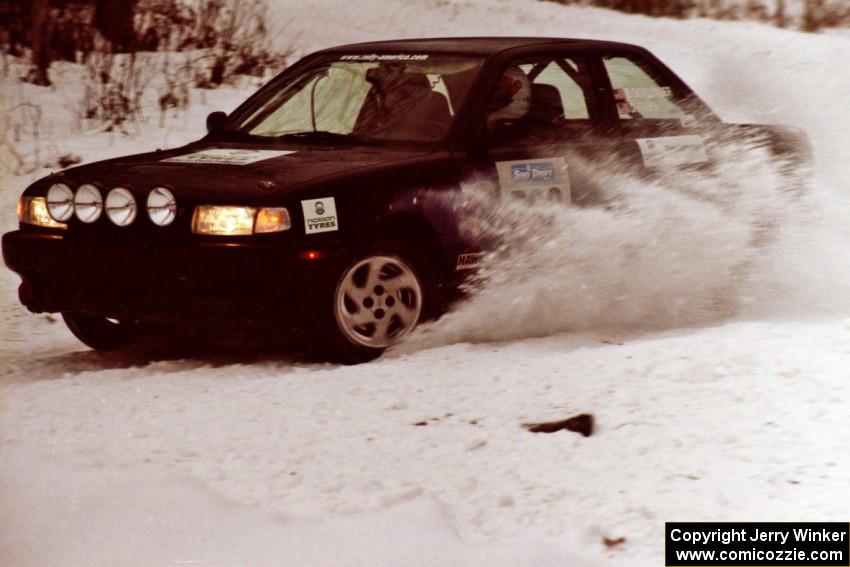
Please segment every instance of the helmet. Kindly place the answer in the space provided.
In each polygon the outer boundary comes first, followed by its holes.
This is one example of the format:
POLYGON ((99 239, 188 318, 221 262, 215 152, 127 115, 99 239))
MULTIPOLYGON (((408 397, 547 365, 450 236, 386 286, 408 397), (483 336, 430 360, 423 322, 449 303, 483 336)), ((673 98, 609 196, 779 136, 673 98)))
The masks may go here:
POLYGON ((514 120, 524 117, 530 109, 531 95, 530 81, 525 73, 517 66, 510 66, 499 79, 489 105, 487 119, 488 128, 492 128, 499 120, 514 120))

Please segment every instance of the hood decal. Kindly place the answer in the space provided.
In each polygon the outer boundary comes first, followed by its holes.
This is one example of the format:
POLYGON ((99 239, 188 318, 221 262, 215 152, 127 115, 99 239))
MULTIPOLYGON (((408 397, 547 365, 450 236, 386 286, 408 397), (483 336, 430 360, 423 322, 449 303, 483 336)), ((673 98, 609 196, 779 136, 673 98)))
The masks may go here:
POLYGON ((239 149, 215 148, 198 151, 187 154, 171 157, 161 161, 168 163, 183 163, 206 164, 229 165, 246 165, 265 160, 288 155, 297 152, 291 150, 287 151, 269 150, 239 149))

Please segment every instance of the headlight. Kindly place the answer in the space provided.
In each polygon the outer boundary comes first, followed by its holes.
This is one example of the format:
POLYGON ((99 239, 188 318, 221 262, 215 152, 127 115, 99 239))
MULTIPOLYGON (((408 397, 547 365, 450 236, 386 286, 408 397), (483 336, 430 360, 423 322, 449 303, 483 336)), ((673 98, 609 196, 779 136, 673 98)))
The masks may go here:
POLYGON ((45 227, 63 229, 67 228, 67 225, 56 221, 51 217, 48 211, 47 202, 44 197, 21 197, 18 203, 18 217, 20 222, 45 227))
POLYGON ((254 217, 256 213, 256 209, 249 207, 223 206, 205 206, 196 207, 192 225, 193 233, 216 235, 249 235, 253 234, 254 217))
POLYGON ((291 226, 290 218, 286 208, 262 208, 231 206, 221 206, 203 205, 197 207, 194 214, 192 224, 192 231, 197 234, 229 236, 252 235, 250 234, 277 232, 288 230, 291 226))

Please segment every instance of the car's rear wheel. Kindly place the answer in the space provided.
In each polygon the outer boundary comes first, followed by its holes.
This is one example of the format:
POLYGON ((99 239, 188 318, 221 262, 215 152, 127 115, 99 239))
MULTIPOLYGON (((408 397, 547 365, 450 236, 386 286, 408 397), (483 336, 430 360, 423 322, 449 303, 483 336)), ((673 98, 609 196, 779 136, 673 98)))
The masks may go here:
POLYGON ((83 343, 95 350, 102 351, 114 350, 135 343, 144 333, 144 329, 139 323, 114 320, 98 315, 76 312, 63 312, 62 316, 70 331, 83 343))
POLYGON ((433 285, 427 271, 417 264, 414 254, 392 249, 386 249, 358 255, 341 270, 333 294, 333 314, 327 331, 337 357, 344 362, 351 363, 364 362, 376 358, 388 348, 397 344, 410 333, 422 318, 431 302, 433 285))

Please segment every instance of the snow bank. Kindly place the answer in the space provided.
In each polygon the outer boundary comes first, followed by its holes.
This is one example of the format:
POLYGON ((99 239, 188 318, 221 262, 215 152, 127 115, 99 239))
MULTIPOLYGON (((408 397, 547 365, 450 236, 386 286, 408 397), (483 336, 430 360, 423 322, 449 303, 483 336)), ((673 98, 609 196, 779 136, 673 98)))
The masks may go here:
POLYGON ((0 557, 4 565, 48 567, 106 565, 249 565, 253 567, 288 565, 330 566, 339 565, 399 566, 470 565, 517 566, 562 565, 589 566, 594 563, 543 544, 528 548, 488 543, 469 544, 460 538, 444 505, 432 498, 421 497, 402 500, 383 510, 331 518, 304 518, 283 516, 221 497, 197 479, 135 469, 127 471, 89 470, 83 475, 73 475, 57 485, 54 470, 33 468, 33 463, 44 462, 44 455, 16 454, 0 471, 0 489, 5 508, 0 524, 0 557))

